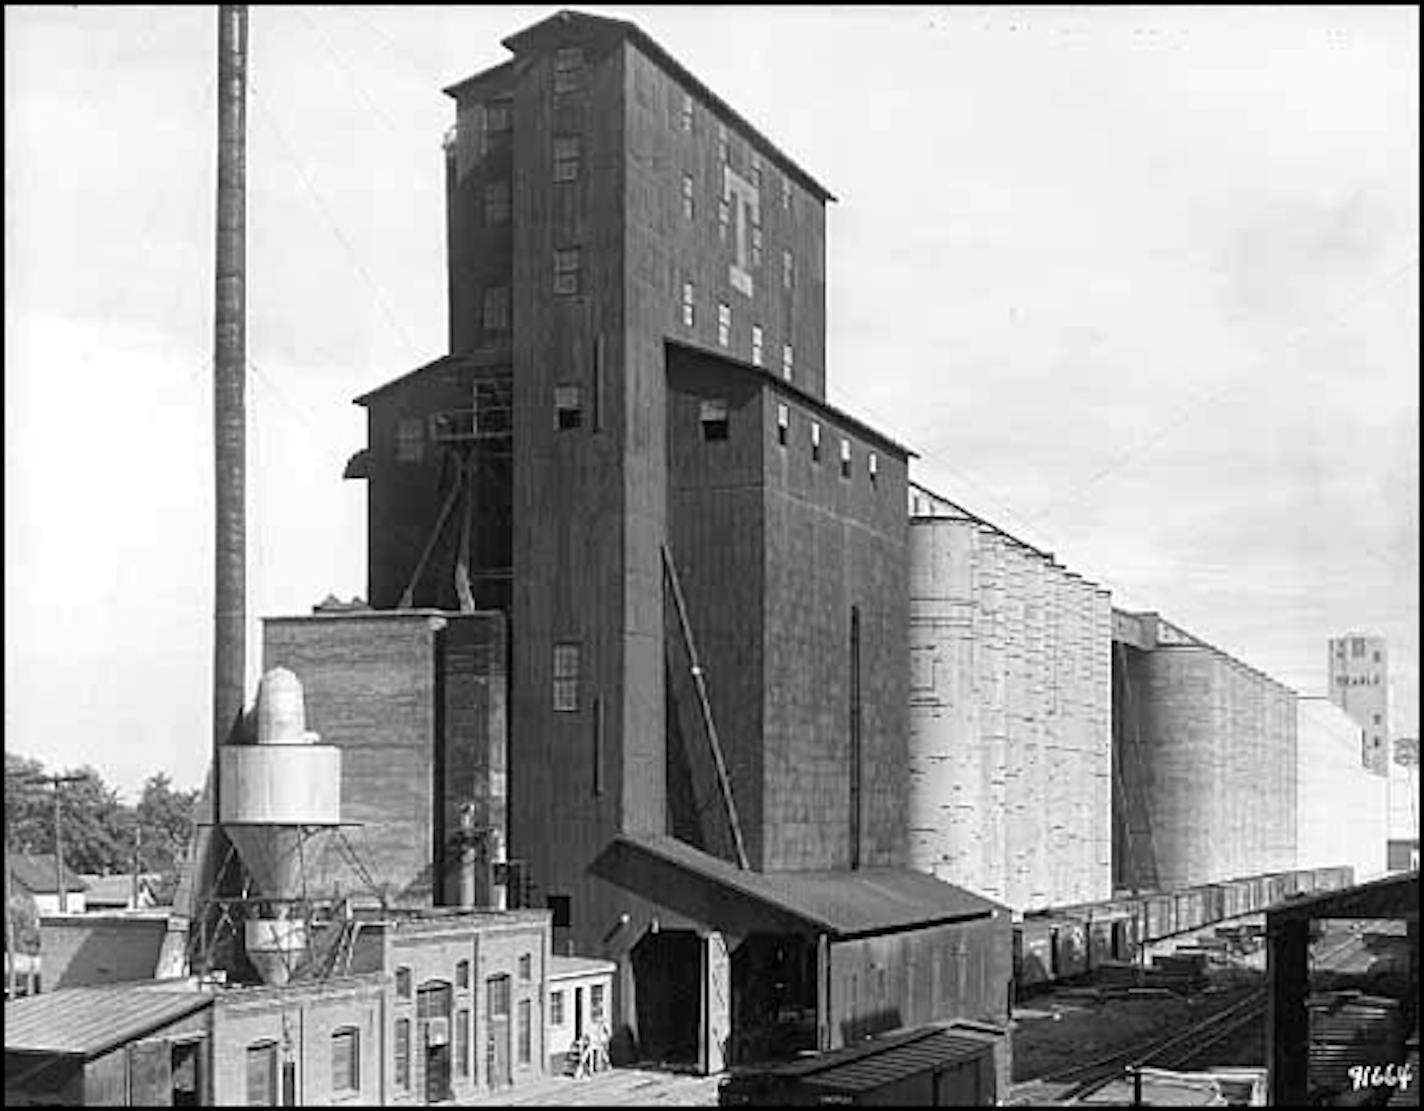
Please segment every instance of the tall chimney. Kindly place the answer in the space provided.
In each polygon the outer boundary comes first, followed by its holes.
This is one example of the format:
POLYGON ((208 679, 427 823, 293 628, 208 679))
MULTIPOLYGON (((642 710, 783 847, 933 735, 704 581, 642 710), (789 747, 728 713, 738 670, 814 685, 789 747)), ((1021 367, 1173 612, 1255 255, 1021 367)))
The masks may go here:
POLYGON ((215 526, 214 680, 213 693, 213 814, 219 814, 218 752, 237 724, 244 708, 246 615, 245 596, 245 132, 247 57, 247 6, 223 4, 218 11, 218 158, 216 236, 214 367, 215 526))

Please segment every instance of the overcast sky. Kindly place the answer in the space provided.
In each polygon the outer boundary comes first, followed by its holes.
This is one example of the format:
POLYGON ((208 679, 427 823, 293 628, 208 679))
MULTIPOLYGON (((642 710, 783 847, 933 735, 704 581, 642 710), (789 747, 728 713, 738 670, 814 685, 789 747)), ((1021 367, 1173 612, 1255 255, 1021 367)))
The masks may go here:
MULTIPOLYGON (((1327 637, 1357 630, 1389 638, 1392 730, 1418 734, 1419 61, 1417 7, 1231 8, 588 8, 635 21, 840 198, 828 211, 829 398, 921 452, 911 476, 1057 555, 1059 562, 1113 589, 1115 605, 1154 610, 1304 693, 1325 693, 1327 637)), ((200 782, 209 752, 212 579, 211 295, 215 156, 215 8, 6 7, 5 747, 62 766, 90 762, 126 792, 160 768, 185 787, 200 782)), ((253 8, 249 113, 249 671, 256 686, 259 615, 303 613, 328 594, 365 596, 365 485, 339 478, 366 431, 353 397, 447 351, 442 137, 454 114, 440 88, 507 57, 500 39, 552 13, 553 7, 253 8)))

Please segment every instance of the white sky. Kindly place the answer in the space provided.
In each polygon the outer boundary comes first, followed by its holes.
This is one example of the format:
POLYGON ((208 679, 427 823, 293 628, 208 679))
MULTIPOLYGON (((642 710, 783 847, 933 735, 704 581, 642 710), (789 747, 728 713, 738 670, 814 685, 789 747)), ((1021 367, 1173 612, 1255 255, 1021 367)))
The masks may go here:
MULTIPOLYGON (((1154 610, 1305 693, 1325 693, 1327 637, 1358 629, 1389 638, 1393 731, 1418 734, 1419 55, 1417 7, 1233 8, 585 8, 634 21, 841 198, 829 211, 829 398, 923 453, 912 475, 1113 589, 1115 605, 1154 610)), ((215 156, 215 8, 6 7, 5 747, 61 766, 89 762, 127 792, 160 768, 185 787, 200 782, 209 749, 211 626, 211 294, 215 156)), ((352 397, 447 351, 442 140, 454 111, 440 87, 508 57, 498 40, 552 13, 553 7, 253 8, 249 113, 249 672, 256 685, 258 616, 304 612, 329 593, 365 595, 365 486, 339 477, 366 430, 352 397)))

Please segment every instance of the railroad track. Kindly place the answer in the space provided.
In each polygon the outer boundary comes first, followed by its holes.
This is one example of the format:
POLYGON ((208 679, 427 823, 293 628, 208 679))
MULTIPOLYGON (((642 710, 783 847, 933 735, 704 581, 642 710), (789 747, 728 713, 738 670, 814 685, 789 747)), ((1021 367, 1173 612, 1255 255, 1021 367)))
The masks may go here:
MULTIPOLYGON (((1269 989, 1261 987, 1185 1029, 1130 1046, 1095 1059, 1046 1076, 1044 1080, 1072 1085, 1058 1097, 1065 1102, 1072 1102, 1136 1068, 1145 1067, 1176 1069, 1187 1065, 1211 1047, 1227 1039, 1243 1028, 1264 1019, 1269 989)), ((1322 969, 1341 958, 1346 952, 1358 949, 1362 941, 1353 934, 1331 951, 1316 958, 1315 967, 1322 969)))

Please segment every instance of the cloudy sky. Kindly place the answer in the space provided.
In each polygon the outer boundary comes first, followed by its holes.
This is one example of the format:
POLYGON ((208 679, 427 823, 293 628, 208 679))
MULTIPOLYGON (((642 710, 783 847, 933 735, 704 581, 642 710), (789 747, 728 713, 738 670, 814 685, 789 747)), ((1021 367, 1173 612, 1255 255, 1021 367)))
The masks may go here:
MULTIPOLYGON (((1419 67, 1417 7, 587 8, 635 21, 840 197, 829 213, 829 397, 921 452, 914 476, 1113 589, 1116 605, 1155 610, 1304 693, 1324 693, 1327 637, 1360 630, 1390 639, 1393 730, 1418 734, 1419 67)), ((185 786, 200 782, 210 741, 212 216, 215 169, 215 9, 6 7, 5 747, 61 766, 89 762, 127 791, 161 768, 185 786)), ((364 486, 339 479, 365 428, 353 397, 446 351, 442 135, 454 117, 441 87, 507 57, 499 39, 551 13, 552 7, 254 8, 249 111, 249 670, 256 679, 257 616, 305 612, 327 594, 364 594, 364 486)))

